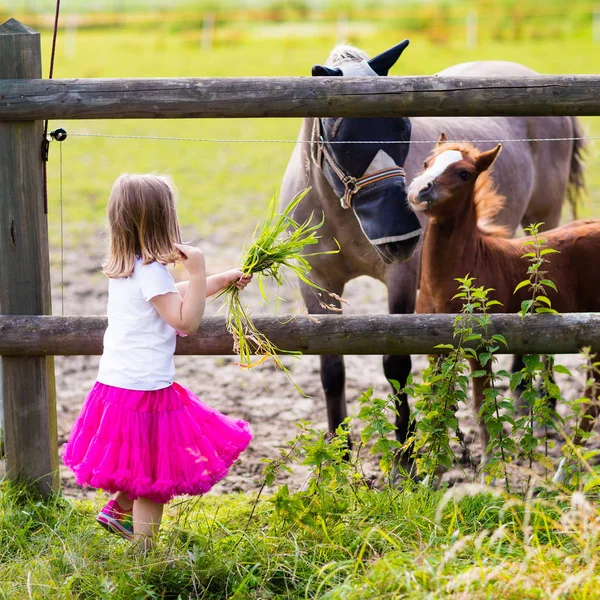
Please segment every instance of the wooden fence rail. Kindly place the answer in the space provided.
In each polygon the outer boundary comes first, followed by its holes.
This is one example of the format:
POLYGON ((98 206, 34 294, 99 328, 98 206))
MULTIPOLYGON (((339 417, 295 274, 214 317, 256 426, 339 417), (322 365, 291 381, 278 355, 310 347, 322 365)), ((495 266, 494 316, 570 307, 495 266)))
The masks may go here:
MULTIPOLYGON (((318 324, 303 316, 292 318, 256 317, 255 323, 279 348, 290 350, 298 350, 305 354, 422 354, 443 352, 436 345, 453 343, 452 326, 456 315, 362 315, 358 316, 318 315, 318 324)), ((0 355, 28 357, 51 355, 99 355, 102 351, 102 339, 107 323, 104 317, 0 316, 0 355)), ((507 340, 510 347, 500 349, 500 353, 543 353, 552 354, 577 353, 584 345, 600 352, 600 313, 576 313, 559 315, 536 315, 523 320, 519 315, 494 314, 489 332, 502 334, 507 340)), ((206 317, 202 322, 198 334, 178 339, 176 353, 190 355, 232 355, 232 339, 226 330, 224 317, 206 317)))
POLYGON ((600 116, 600 75, 570 75, 554 76, 540 75, 531 77, 353 77, 325 77, 199 78, 18 80, 14 79, 0 80, 0 121, 60 119, 186 118, 313 117, 480 116, 548 116, 553 115, 600 116))

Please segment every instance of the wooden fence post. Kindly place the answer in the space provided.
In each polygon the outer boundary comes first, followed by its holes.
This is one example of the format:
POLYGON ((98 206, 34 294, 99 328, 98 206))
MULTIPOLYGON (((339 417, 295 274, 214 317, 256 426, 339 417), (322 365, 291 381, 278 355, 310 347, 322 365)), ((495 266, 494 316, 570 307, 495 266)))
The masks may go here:
MULTIPOLYGON (((0 313, 10 315, 38 315, 51 314, 50 279, 47 216, 45 212, 41 153, 42 121, 16 121, 12 122, 0 122, 0 313)), ((53 357, 17 357, 5 356, 2 360, 2 395, 3 401, 7 476, 11 479, 21 479, 34 484, 44 493, 50 493, 58 484, 58 469, 56 407, 53 357)), ((15 20, 11 19, 0 26, 0 79, 41 78, 40 34, 15 20)))

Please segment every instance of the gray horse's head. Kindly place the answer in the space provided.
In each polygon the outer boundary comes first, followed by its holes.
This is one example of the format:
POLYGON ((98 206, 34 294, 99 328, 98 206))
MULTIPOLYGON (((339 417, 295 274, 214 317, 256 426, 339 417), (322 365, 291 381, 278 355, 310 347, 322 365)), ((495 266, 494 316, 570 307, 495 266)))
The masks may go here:
MULTIPOLYGON (((314 141, 319 141, 315 154, 329 184, 341 200, 343 207, 353 209, 365 235, 377 250, 384 261, 388 263, 408 260, 415 250, 421 233, 420 223, 408 206, 405 176, 402 168, 408 154, 411 131, 411 124, 409 118, 316 118, 313 133, 314 141)), ((408 44, 407 40, 369 60, 363 52, 351 46, 339 46, 333 50, 325 66, 315 65, 312 70, 312 76, 385 76, 408 44)))

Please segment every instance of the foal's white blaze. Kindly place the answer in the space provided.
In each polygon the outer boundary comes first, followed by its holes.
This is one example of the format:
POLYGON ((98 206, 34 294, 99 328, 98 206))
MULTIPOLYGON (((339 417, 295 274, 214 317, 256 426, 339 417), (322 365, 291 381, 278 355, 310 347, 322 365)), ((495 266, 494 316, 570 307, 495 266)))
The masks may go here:
MULTIPOLYGON (((434 181, 438 177, 443 174, 446 169, 451 165, 463 159, 461 152, 456 150, 449 150, 438 155, 431 166, 422 174, 414 179, 409 186, 408 191, 409 200, 413 202, 417 199, 419 191, 434 181)), ((427 208, 426 203, 414 205, 415 210, 424 210, 427 208)))
POLYGON ((393 158, 386 153, 382 148, 376 154, 372 161, 365 171, 363 175, 364 176, 387 168, 391 168, 397 166, 393 158))

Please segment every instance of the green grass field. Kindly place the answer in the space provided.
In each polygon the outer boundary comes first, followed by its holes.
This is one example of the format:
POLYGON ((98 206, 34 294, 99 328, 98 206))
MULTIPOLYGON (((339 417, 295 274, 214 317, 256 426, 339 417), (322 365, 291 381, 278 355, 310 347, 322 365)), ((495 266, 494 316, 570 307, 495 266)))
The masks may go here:
MULTIPOLYGON (((244 119, 240 120, 152 120, 53 122, 51 126, 65 126, 70 133, 102 133, 114 135, 129 135, 258 140, 248 144, 187 142, 71 137, 63 143, 64 205, 67 244, 75 242, 78 232, 96 231, 103 222, 106 200, 113 181, 122 172, 169 172, 180 189, 180 215, 182 223, 203 237, 220 230, 236 234, 251 233, 254 222, 264 214, 267 201, 277 191, 292 148, 291 144, 259 142, 270 139, 295 140, 300 122, 296 119, 244 119)), ((97 30, 78 32, 73 55, 65 55, 66 39, 59 39, 54 77, 258 76, 308 75, 314 63, 323 62, 336 42, 335 37, 295 37, 282 26, 267 28, 263 34, 215 45, 212 52, 202 52, 198 33, 186 31, 97 30)), ((452 45, 440 46, 412 36, 408 31, 393 32, 386 29, 375 35, 354 35, 350 41, 374 55, 409 35, 413 42, 391 73, 395 75, 431 74, 454 63, 478 59, 501 59, 519 61, 545 73, 592 73, 600 71, 600 61, 593 45, 585 40, 537 41, 481 44, 476 50, 466 50, 463 39, 452 45)), ((589 144, 587 175, 590 193, 582 214, 596 217, 600 206, 600 160, 597 141, 589 144)), ((51 238, 56 246, 58 238, 58 147, 53 143, 49 167, 51 238)), ((600 135, 600 119, 589 118, 584 121, 588 135, 600 135)), ((50 40, 48 33, 43 39, 46 71, 50 40)))

